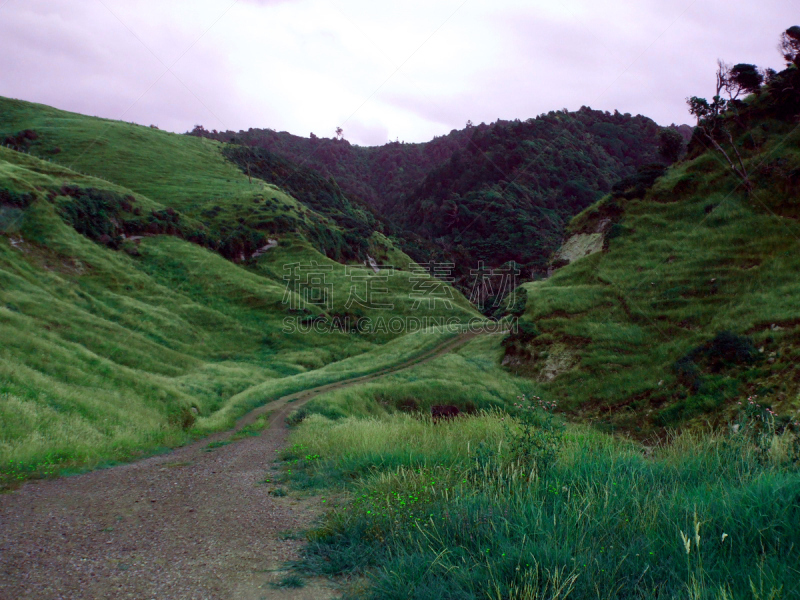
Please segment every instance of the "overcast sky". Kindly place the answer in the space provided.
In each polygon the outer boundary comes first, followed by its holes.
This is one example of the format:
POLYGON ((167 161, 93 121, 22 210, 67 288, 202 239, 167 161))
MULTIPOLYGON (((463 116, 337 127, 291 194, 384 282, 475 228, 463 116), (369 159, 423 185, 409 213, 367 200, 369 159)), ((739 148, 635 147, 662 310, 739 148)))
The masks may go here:
POLYGON ((782 62, 776 49, 779 33, 800 20, 795 0, 313 0, 0 0, 0 95, 39 102, 82 113, 136 122, 182 133, 201 123, 208 129, 268 128, 331 138, 339 125, 350 142, 373 146, 391 140, 424 141, 465 125, 502 119, 526 119, 554 109, 582 107, 643 114, 662 124, 691 122, 683 100, 690 95, 709 95, 717 58, 781 68, 782 62))

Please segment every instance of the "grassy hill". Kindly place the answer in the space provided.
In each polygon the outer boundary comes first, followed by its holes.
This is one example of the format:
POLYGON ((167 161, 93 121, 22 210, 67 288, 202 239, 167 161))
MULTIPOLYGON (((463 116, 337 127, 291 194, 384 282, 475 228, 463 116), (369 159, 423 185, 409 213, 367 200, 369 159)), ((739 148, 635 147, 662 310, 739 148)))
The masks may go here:
MULTIPOLYGON (((348 233, 330 217, 317 212, 277 187, 248 176, 223 156, 223 145, 209 140, 169 134, 150 128, 76 115, 16 100, 0 99, 0 137, 16 148, 0 147, 0 388, 0 467, 6 480, 127 457, 232 424, 233 417, 281 392, 381 368, 402 356, 418 353, 449 334, 409 335, 380 328, 362 333, 335 326, 325 333, 286 328, 285 320, 321 326, 379 316, 447 317, 463 322, 478 315, 464 298, 453 290, 451 309, 440 301, 415 307, 412 291, 429 277, 404 271, 377 274, 356 262, 349 267, 326 256, 348 233), (285 265, 316 263, 323 272, 328 305, 303 302, 305 292, 324 289, 299 280, 287 288, 285 265), (373 286, 379 302, 395 305, 390 311, 347 305, 353 285, 373 286), (326 365, 358 356, 358 362, 307 377, 326 365), (230 399, 258 384, 261 391, 232 406, 230 399), (274 391, 264 382, 283 381, 274 391)), ((359 242, 378 260, 410 261, 381 233, 362 227, 359 242)))
MULTIPOLYGON (((549 280, 525 284, 528 301, 524 318, 535 325, 535 334, 507 345, 505 361, 509 369, 537 380, 542 390, 575 416, 644 435, 656 428, 681 424, 691 419, 723 423, 740 409, 739 401, 753 395, 788 419, 800 410, 800 305, 798 200, 800 164, 800 138, 794 116, 799 112, 797 70, 793 66, 756 94, 721 116, 719 125, 729 129, 751 180, 752 190, 731 169, 724 156, 697 130, 688 157, 659 178, 644 172, 617 185, 613 193, 574 218, 568 230, 578 238, 606 231, 602 251, 580 259, 558 270, 549 280)), ((719 129, 721 147, 735 157, 734 149, 719 129)))

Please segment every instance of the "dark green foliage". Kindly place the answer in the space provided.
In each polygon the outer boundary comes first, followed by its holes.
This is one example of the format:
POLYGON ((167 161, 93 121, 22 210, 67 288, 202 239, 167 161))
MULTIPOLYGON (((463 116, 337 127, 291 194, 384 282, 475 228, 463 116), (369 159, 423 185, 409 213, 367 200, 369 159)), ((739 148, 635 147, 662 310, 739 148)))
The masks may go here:
POLYGON ((629 232, 627 228, 622 225, 618 223, 614 223, 609 229, 606 235, 606 240, 611 240, 622 236, 629 232))
POLYGON ((764 81, 764 75, 755 65, 749 64, 738 64, 731 68, 729 75, 731 82, 739 89, 748 93, 757 93, 760 89, 764 81))
POLYGON ((679 383, 689 390, 690 396, 659 412, 658 420, 661 425, 666 425, 681 422, 703 413, 710 412, 719 407, 725 402, 737 396, 741 382, 735 376, 741 372, 741 367, 745 367, 756 362, 759 356, 758 351, 750 338, 724 331, 719 333, 709 342, 694 349, 674 363, 673 370, 679 383))
POLYGON ((612 196, 616 198, 620 198, 629 200, 635 198, 642 198, 654 184, 656 180, 666 172, 666 166, 654 163, 645 165, 639 168, 635 174, 620 181, 614 184, 612 188, 612 196))
POLYGON ((506 313, 519 318, 524 313, 527 305, 528 297, 527 288, 519 287, 512 292, 506 307, 506 313))
POLYGON ((752 364, 758 358, 758 351, 750 338, 723 331, 718 334, 712 341, 694 352, 695 356, 705 361, 713 372, 718 372, 727 366, 752 364))
MULTIPOLYGON (((298 199, 333 219, 341 227, 363 237, 362 226, 342 218, 351 214, 345 195, 363 215, 367 205, 379 211, 383 233, 392 236, 415 261, 455 262, 455 283, 466 290, 472 283, 469 273, 481 261, 494 268, 512 260, 522 266, 526 274, 546 271, 548 258, 560 242, 567 220, 608 191, 615 180, 633 174, 636 168, 657 158, 658 126, 645 117, 606 113, 584 108, 574 113, 554 112, 526 121, 505 121, 468 127, 423 144, 392 143, 373 148, 356 147, 343 140, 299 137, 267 130, 213 133, 197 127, 192 134, 243 145, 227 152, 244 171, 284 187, 298 199)), ((333 240, 316 237, 316 244, 331 257, 347 251, 343 244, 361 252, 356 239, 333 240)))
POLYGON ((509 334, 505 336, 502 342, 503 346, 507 348, 515 347, 520 348, 527 344, 540 335, 540 332, 535 323, 525 320, 520 320, 515 323, 515 326, 509 334))
POLYGON ((6 136, 2 141, 3 145, 9 146, 11 149, 19 151, 28 151, 31 143, 39 139, 39 134, 33 130, 27 129, 13 135, 6 136))
MULTIPOLYGON (((61 214, 78 232, 104 245, 118 250, 124 236, 157 235, 173 235, 216 251, 227 259, 235 261, 244 260, 267 243, 267 234, 237 220, 230 207, 220 215, 218 211, 207 212, 208 226, 185 220, 180 212, 172 208, 150 211, 145 215, 135 204, 135 197, 128 195, 124 196, 115 192, 74 186, 63 186, 50 194, 51 199, 60 196, 67 199, 60 204, 61 214)), ((270 231, 277 232, 295 229, 293 217, 278 217, 268 223, 270 231)))
POLYGON ((769 102, 764 106, 757 106, 752 108, 753 116, 773 116, 781 119, 792 118, 800 113, 800 66, 793 66, 775 75, 767 87, 769 95, 769 102))
POLYGON ((61 212, 66 221, 70 223, 78 232, 104 245, 114 248, 119 248, 124 230, 122 222, 122 216, 126 205, 130 211, 129 203, 123 196, 110 191, 91 188, 83 188, 76 186, 64 186, 57 192, 68 199, 61 204, 61 212))
POLYGON ((712 372, 716 373, 728 367, 749 365, 755 362, 759 355, 758 351, 750 338, 726 331, 719 333, 709 342, 694 349, 676 363, 675 369, 676 373, 687 373, 692 372, 689 363, 702 365, 712 372))
MULTIPOLYGON (((584 108, 574 113, 554 112, 527 121, 501 122, 473 129, 469 145, 454 153, 448 162, 431 172, 409 197, 389 208, 400 224, 430 239, 440 240, 457 254, 456 264, 475 266, 480 260, 493 267, 513 260, 528 272, 544 272, 550 255, 560 244, 567 221, 610 189, 613 182, 656 158, 658 125, 643 117, 605 113, 584 108)), ((464 271, 457 268, 457 275, 469 279, 464 271)))
POLYGON ((508 458, 518 463, 525 472, 531 472, 534 468, 539 477, 546 476, 554 464, 562 447, 565 429, 563 424, 555 419, 552 410, 555 406, 550 404, 546 405, 537 397, 530 399, 523 396, 514 406, 512 413, 519 427, 514 429, 504 424, 505 437, 508 442, 508 458), (538 405, 533 402, 538 400, 538 405))
POLYGON ((5 206, 22 209, 27 208, 34 199, 33 194, 27 193, 18 193, 6 188, 0 188, 0 206, 5 206))
POLYGON ((671 164, 678 161, 684 150, 684 140, 682 135, 674 129, 667 128, 659 131, 659 154, 667 163, 671 164))
POLYGON ((693 359, 691 355, 686 355, 674 363, 673 367, 673 371, 677 377, 678 381, 693 391, 697 391, 699 387, 701 378, 701 373, 700 369, 693 359))
POLYGON ((309 416, 309 411, 305 408, 301 408, 293 412, 286 417, 286 423, 291 427, 297 426, 305 420, 305 418, 309 416))
POLYGON ((347 198, 376 208, 382 212, 387 204, 398 202, 433 169, 447 161, 455 150, 468 144, 469 130, 455 131, 423 144, 409 144, 394 142, 375 147, 354 146, 345 140, 318 137, 313 134, 307 139, 284 132, 278 132, 268 129, 251 129, 247 131, 210 133, 201 127, 195 129, 191 134, 250 147, 264 148, 296 165, 301 165, 318 173, 326 180, 333 178, 347 198))
POLYGON ((366 259, 369 238, 375 230, 381 230, 379 222, 368 208, 354 205, 344 196, 335 181, 327 179, 300 164, 295 164, 280 156, 262 148, 232 146, 225 149, 225 155, 245 172, 280 187, 309 208, 333 221, 340 229, 331 228, 328 223, 315 223, 306 232, 318 250, 334 260, 349 261, 366 259))
POLYGON ((780 49, 788 65, 793 65, 800 68, 800 26, 792 26, 785 31, 781 36, 780 45, 780 49))

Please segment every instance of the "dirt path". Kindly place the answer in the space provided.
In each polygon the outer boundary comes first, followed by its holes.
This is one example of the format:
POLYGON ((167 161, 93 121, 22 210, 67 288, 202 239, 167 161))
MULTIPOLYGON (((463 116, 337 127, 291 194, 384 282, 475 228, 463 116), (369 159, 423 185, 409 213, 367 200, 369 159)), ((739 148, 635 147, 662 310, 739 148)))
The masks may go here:
POLYGON ((0 495, 0 600, 48 599, 269 599, 320 600, 337 597, 335 591, 320 580, 299 589, 275 589, 268 584, 280 580, 280 564, 296 558, 303 542, 289 534, 309 526, 322 511, 320 499, 296 499, 269 495, 270 487, 262 483, 271 470, 277 470, 277 454, 287 439, 285 415, 317 395, 330 390, 363 383, 431 360, 463 345, 477 334, 461 335, 416 358, 376 374, 315 388, 284 397, 248 414, 236 425, 238 430, 267 412, 270 423, 261 435, 209 449, 209 442, 225 440, 232 432, 217 435, 166 454, 122 466, 66 478, 29 483, 14 493, 0 495))

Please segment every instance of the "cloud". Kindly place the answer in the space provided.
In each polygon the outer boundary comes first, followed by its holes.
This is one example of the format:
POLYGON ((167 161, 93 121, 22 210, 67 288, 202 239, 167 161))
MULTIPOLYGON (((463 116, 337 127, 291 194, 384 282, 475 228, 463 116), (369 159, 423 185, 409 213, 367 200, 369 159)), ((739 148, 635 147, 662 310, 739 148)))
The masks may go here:
POLYGON ((796 21, 793 8, 784 0, 766 0, 734 7, 723 0, 562 1, 498 0, 489 4, 448 0, 381 3, 365 0, 180 0, 169 1, 73 0, 68 4, 54 0, 11 0, 0 12, 0 93, 88 114, 155 124, 172 131, 185 131, 199 123, 218 130, 263 127, 329 136, 341 125, 352 143, 377 144, 392 139, 422 141, 472 122, 531 117, 549 110, 582 106, 644 114, 664 123, 688 121, 684 97, 709 94, 717 58, 780 68, 781 60, 775 49, 778 33, 796 21))
POLYGON ((367 145, 371 146, 387 144, 390 141, 388 128, 380 122, 374 122, 366 123, 356 119, 349 123, 348 127, 344 132, 344 138, 358 140, 361 145, 367 145))

